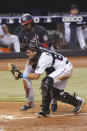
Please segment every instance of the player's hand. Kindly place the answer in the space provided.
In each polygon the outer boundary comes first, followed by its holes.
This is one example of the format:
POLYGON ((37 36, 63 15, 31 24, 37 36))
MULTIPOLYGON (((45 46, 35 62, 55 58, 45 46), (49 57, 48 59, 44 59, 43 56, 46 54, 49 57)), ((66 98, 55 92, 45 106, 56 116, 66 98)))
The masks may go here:
POLYGON ((17 66, 13 64, 9 63, 8 66, 8 68, 12 73, 15 79, 18 80, 19 78, 23 78, 23 75, 17 66))

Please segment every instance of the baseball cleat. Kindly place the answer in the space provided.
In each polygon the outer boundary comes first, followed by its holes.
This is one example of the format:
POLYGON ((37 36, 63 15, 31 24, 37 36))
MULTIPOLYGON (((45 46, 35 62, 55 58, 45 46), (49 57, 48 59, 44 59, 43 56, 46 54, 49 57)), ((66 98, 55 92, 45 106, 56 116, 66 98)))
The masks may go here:
POLYGON ((37 113, 37 116, 40 117, 46 117, 50 116, 50 111, 45 112, 43 111, 39 111, 41 112, 37 113))
POLYGON ((81 98, 77 97, 78 101, 78 103, 75 107, 73 111, 75 113, 79 113, 84 103, 84 98, 81 98), (78 100, 78 98, 79 98, 79 99, 78 100))
POLYGON ((21 107, 20 110, 23 111, 27 110, 31 108, 33 108, 33 107, 25 105, 26 106, 21 107))
POLYGON ((55 104, 51 104, 51 110, 52 112, 56 112, 57 108, 57 103, 55 104))

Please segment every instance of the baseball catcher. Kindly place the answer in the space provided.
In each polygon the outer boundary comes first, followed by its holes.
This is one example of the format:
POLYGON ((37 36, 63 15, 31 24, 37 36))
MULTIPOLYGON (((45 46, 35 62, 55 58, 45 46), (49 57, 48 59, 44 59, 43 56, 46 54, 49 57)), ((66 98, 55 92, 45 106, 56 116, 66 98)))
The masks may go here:
POLYGON ((41 86, 42 94, 42 105, 41 110, 38 114, 39 118, 41 116, 46 117, 50 115, 50 109, 49 107, 51 102, 51 109, 54 113, 57 109, 57 100, 73 105, 75 107, 73 111, 75 113, 79 112, 80 111, 82 106, 84 102, 84 99, 76 96, 74 93, 74 95, 70 95, 68 92, 64 92, 64 88, 66 87, 66 84, 68 80, 71 76, 72 75, 73 67, 70 61, 65 57, 60 54, 56 53, 41 47, 38 47, 37 43, 33 41, 34 42, 30 42, 28 47, 26 51, 26 55, 27 55, 31 63, 31 66, 34 66, 34 73, 30 73, 28 74, 24 73, 22 74, 19 69, 15 66, 11 64, 10 65, 11 68, 10 69, 16 79, 22 78, 26 78, 32 80, 38 80, 42 73, 43 74, 45 70, 47 73, 46 77, 42 80, 41 86))

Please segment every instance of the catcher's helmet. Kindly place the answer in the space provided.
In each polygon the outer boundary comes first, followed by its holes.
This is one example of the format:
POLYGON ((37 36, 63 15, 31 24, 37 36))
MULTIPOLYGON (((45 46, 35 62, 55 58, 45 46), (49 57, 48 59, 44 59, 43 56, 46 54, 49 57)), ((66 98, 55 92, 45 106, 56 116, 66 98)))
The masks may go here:
POLYGON ((30 41, 27 49, 29 49, 33 51, 39 51, 39 45, 40 45, 39 41, 35 39, 34 41, 30 41))
POLYGON ((24 25, 28 23, 34 23, 34 21, 31 15, 29 14, 25 14, 21 16, 21 25, 24 25))

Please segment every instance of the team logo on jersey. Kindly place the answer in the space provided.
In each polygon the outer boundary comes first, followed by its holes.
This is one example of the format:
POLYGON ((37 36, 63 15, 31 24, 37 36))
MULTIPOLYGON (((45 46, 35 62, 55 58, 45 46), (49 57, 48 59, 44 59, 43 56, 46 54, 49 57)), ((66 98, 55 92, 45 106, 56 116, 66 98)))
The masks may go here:
POLYGON ((44 35, 43 38, 44 41, 48 41, 48 39, 47 35, 44 35))
POLYGON ((29 41, 33 41, 32 42, 37 40, 39 43, 39 36, 35 34, 35 36, 29 41))

